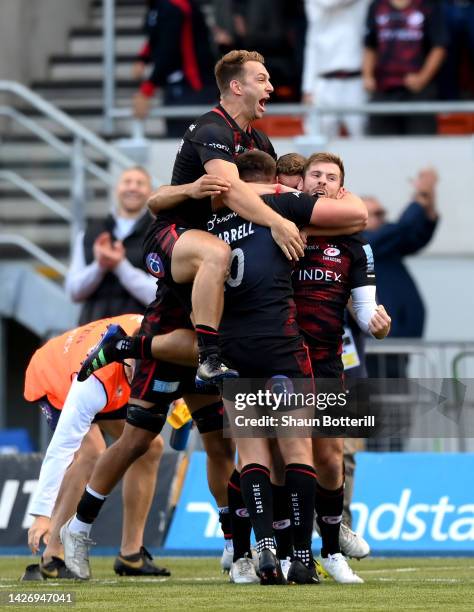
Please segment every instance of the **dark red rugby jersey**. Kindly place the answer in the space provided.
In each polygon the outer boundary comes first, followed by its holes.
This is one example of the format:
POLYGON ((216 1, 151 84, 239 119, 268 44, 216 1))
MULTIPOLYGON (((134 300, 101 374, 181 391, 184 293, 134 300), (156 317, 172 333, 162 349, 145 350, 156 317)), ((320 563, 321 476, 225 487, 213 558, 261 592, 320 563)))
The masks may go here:
POLYGON ((433 47, 439 46, 443 47, 447 46, 448 40, 446 26, 444 22, 441 3, 430 0, 412 0, 408 6, 403 9, 398 9, 388 0, 374 0, 369 7, 366 25, 365 46, 377 51, 376 78, 378 91, 384 91, 404 86, 404 79, 407 74, 418 72, 422 67, 427 55, 433 47))
MULTIPOLYGON (((249 150, 258 149, 267 152, 276 160, 276 154, 270 141, 264 133, 249 127, 249 131, 243 131, 224 109, 219 105, 196 120, 187 130, 180 144, 173 169, 171 184, 176 185, 192 183, 205 173, 204 164, 213 159, 220 159, 234 163, 237 156, 249 150)), ((157 223, 167 225, 175 224, 182 227, 202 229, 206 230, 206 223, 211 214, 211 202, 210 198, 195 200, 190 198, 172 209, 162 211, 157 218, 157 223)))
POLYGON ((320 237, 310 237, 305 251, 305 257, 299 261, 293 274, 294 297, 297 309, 297 321, 305 340, 314 350, 318 359, 329 359, 341 354, 344 317, 344 311, 352 289, 358 287, 375 284, 374 260, 371 247, 358 233, 357 235, 330 238, 320 237))

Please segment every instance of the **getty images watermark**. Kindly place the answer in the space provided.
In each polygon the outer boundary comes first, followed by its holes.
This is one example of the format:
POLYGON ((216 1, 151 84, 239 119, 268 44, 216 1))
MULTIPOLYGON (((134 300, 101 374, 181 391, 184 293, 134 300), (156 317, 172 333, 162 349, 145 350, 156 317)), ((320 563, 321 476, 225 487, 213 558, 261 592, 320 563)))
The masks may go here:
POLYGON ((248 416, 244 414, 235 414, 234 421, 236 427, 266 427, 309 428, 370 427, 375 426, 375 418, 372 414, 358 418, 346 415, 318 414, 333 408, 343 409, 347 407, 349 390, 345 390, 338 393, 330 392, 322 392, 318 393, 308 392, 283 391, 277 392, 273 390, 266 389, 251 393, 237 393, 233 404, 235 411, 243 411, 250 408, 268 412, 259 416, 248 416), (307 414, 313 412, 314 416, 307 414), (293 415, 291 411, 296 411, 293 415))
POLYGON ((474 380, 436 379, 349 379, 344 383, 339 379, 291 379, 281 376, 267 379, 235 379, 224 382, 223 396, 225 409, 225 435, 233 437, 393 437, 472 437, 474 433, 474 403, 470 396, 474 397, 474 380))

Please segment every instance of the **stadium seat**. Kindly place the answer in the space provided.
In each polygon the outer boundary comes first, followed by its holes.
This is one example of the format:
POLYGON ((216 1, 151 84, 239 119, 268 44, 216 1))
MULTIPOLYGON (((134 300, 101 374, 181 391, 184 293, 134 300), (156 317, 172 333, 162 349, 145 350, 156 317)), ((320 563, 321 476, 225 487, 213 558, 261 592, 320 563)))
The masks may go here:
POLYGON ((457 135, 474 134, 474 113, 452 114, 446 113, 444 114, 439 114, 437 118, 438 128, 437 130, 438 134, 447 135, 457 135))
POLYGON ((303 121, 301 117, 296 117, 284 115, 274 115, 265 117, 256 121, 252 124, 254 128, 264 131, 269 137, 289 137, 302 135, 304 132, 303 121))

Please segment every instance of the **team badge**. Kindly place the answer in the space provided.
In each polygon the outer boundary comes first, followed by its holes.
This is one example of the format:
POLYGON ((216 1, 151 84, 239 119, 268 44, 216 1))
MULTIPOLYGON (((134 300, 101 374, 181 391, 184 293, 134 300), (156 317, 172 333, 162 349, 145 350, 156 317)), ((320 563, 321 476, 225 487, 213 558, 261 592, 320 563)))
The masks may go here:
POLYGON ((329 247, 324 250, 324 254, 327 256, 332 257, 337 257, 339 254, 340 256, 340 250, 334 247, 329 247))
POLYGON ((164 268, 163 263, 161 259, 157 253, 149 253, 146 258, 146 266, 151 275, 159 279, 164 277, 164 268))

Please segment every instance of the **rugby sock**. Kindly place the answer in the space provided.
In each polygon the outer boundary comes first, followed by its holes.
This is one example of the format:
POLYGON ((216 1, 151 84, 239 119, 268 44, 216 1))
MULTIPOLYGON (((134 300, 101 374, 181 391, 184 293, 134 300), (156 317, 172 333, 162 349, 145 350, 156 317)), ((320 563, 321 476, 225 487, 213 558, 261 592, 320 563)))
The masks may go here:
POLYGON ((231 520, 228 506, 218 508, 219 520, 223 534, 227 545, 227 541, 232 541, 231 520))
POLYGON ((257 543, 257 552, 261 552, 264 548, 269 548, 275 553, 275 545, 273 535, 273 509, 272 490, 269 469, 259 463, 246 464, 242 469, 240 479, 242 496, 249 514, 257 543))
POLYGON ((76 514, 71 520, 68 528, 70 532, 76 534, 80 534, 78 533, 84 534, 89 538, 92 527, 92 523, 86 523, 78 519, 76 514))
POLYGON ((317 521, 321 532, 322 544, 321 555, 324 557, 340 552, 339 539, 339 534, 342 517, 344 501, 344 485, 335 490, 330 490, 323 488, 318 482, 316 485, 316 498, 315 505, 317 516, 317 521))
POLYGON ((219 347, 218 343, 219 339, 219 335, 217 330, 209 326, 197 324, 195 326, 195 330, 197 338, 199 354, 199 359, 201 364, 210 354, 219 354, 219 347))
POLYGON ((286 466, 285 473, 285 483, 288 494, 290 506, 292 524, 294 548, 294 556, 299 559, 308 567, 312 559, 311 544, 313 528, 315 501, 316 483, 316 473, 313 467, 309 465, 293 463, 286 466))
POLYGON ((118 359, 130 358, 141 359, 153 359, 152 350, 152 344, 153 336, 138 335, 140 336, 127 337, 118 341, 115 347, 116 354, 118 355, 118 359))
POLYGON ((251 558, 250 541, 251 531, 252 527, 249 515, 242 496, 240 484, 240 473, 235 469, 230 477, 228 485, 228 497, 232 536, 234 551, 234 562, 241 558, 247 554, 251 558))
POLYGON ((282 559, 291 558, 293 553, 293 544, 290 515, 290 510, 288 496, 286 487, 272 484, 273 498, 273 522, 274 536, 276 541, 277 553, 277 558, 282 559))
POLYGON ((80 521, 87 524, 92 524, 97 517, 106 498, 106 497, 95 491, 87 485, 77 507, 76 518, 80 521))

